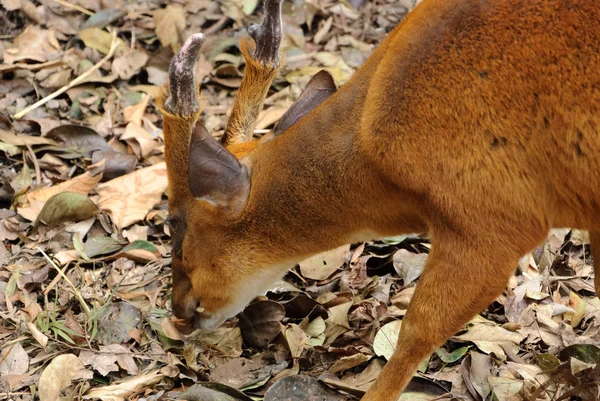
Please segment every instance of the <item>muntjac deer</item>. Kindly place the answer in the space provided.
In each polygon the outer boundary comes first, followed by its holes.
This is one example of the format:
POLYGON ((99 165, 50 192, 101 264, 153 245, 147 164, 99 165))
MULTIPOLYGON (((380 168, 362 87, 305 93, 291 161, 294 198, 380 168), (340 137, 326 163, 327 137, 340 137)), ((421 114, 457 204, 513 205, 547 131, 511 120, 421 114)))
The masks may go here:
POLYGON ((403 323, 396 351, 363 401, 396 401, 422 360, 502 293, 520 258, 544 240, 551 227, 572 227, 589 230, 596 267, 596 291, 600 293, 600 79, 600 0, 424 0, 391 32, 349 82, 337 89, 329 73, 319 72, 270 134, 250 142, 256 119, 270 85, 280 66, 281 0, 266 0, 264 22, 249 29, 250 37, 240 41, 247 67, 221 144, 212 138, 201 122, 202 103, 193 68, 204 39, 200 33, 189 38, 171 62, 168 82, 157 101, 164 117, 165 152, 169 182, 169 211, 172 221, 173 249, 173 310, 182 331, 215 327, 234 315, 297 263, 312 255, 341 245, 405 233, 428 232, 433 247, 403 323))

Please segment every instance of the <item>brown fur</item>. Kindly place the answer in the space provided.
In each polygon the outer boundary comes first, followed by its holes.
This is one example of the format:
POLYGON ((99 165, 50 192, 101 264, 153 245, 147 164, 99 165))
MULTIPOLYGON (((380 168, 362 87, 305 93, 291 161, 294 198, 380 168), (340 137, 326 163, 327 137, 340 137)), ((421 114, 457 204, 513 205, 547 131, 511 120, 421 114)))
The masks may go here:
MULTIPOLYGON (((597 267, 600 259, 600 83, 600 0, 424 0, 380 45, 352 79, 315 110, 272 141, 233 150, 251 172, 251 190, 245 209, 235 214, 191 198, 182 178, 187 175, 181 142, 189 141, 190 119, 165 115, 166 157, 170 181, 170 212, 181 228, 175 233, 173 310, 178 317, 191 318, 198 303, 208 312, 219 310, 240 297, 257 278, 270 276, 313 254, 347 243, 404 233, 429 231, 432 250, 403 324, 397 350, 363 401, 395 401, 411 378, 420 361, 502 293, 521 256, 544 240, 550 227, 575 227, 589 230, 597 267)), ((596 289, 600 294, 600 268, 596 268, 596 289)))
POLYGON ((240 87, 241 89, 236 93, 233 107, 222 141, 225 146, 229 145, 247 140, 252 138, 257 118, 263 106, 264 100, 273 80, 280 68, 262 64, 251 55, 254 53, 255 43, 250 37, 242 37, 240 40, 240 49, 246 62, 246 66, 240 87))

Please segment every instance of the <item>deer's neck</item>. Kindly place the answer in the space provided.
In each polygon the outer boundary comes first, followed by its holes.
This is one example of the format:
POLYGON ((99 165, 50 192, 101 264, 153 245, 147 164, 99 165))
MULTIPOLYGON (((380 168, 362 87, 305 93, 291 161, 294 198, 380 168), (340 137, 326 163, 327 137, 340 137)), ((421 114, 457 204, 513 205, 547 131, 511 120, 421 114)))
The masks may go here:
POLYGON ((370 79, 373 69, 366 66, 349 82, 312 112, 275 139, 262 145, 250 155, 252 187, 249 203, 243 219, 245 233, 265 239, 267 246, 271 237, 278 246, 285 246, 287 253, 294 253, 299 257, 316 253, 348 243, 374 239, 406 232, 421 232, 424 228, 421 219, 414 212, 412 198, 390 182, 366 154, 361 143, 361 117, 370 79))

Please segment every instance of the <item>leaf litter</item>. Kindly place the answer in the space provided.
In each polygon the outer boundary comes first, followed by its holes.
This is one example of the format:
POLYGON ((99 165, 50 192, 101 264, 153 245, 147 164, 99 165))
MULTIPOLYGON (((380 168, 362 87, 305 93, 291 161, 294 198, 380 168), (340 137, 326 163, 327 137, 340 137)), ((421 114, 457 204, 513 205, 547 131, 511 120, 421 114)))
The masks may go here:
MULTIPOLYGON (((142 400, 194 399, 205 400, 339 400, 359 398, 372 384, 396 346, 395 340, 430 249, 427 239, 409 235, 340 247, 302 262, 267 293, 217 330, 199 333, 185 343, 170 321, 170 231, 167 222, 166 174, 161 120, 153 99, 166 77, 169 61, 186 37, 200 31, 208 36, 196 71, 207 101, 204 121, 217 138, 221 134, 244 68, 236 38, 261 17, 261 2, 230 0, 162 2, 0 0, 0 315, 0 400, 56 400, 62 397, 109 400, 136 398, 142 400)), ((503 295, 424 361, 402 400, 556 400, 560 399, 597 400, 600 375, 600 302, 594 295, 589 239, 584 231, 552 229, 546 242, 522 259, 503 295)), ((414 7, 415 0, 284 2, 284 50, 287 62, 274 82, 257 123, 258 131, 271 128, 296 98, 313 73, 326 67, 339 85, 347 81, 389 31, 414 7)))

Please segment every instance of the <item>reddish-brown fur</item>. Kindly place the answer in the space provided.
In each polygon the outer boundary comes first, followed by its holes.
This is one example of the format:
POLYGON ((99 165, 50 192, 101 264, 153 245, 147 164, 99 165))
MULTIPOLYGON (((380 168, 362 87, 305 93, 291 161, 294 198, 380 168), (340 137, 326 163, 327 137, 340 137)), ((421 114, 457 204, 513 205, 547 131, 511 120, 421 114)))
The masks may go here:
MULTIPOLYGON (((191 197, 187 182, 187 148, 192 128, 200 112, 183 119, 163 109, 167 162, 170 184, 170 212, 176 221, 175 234, 173 306, 176 316, 191 319, 198 304, 208 317, 254 291, 258 281, 276 278, 297 262, 313 254, 347 243, 412 232, 429 232, 432 250, 403 324, 395 354, 363 401, 395 401, 411 378, 419 362, 501 294, 520 257, 544 240, 550 227, 574 227, 590 230, 594 260, 600 259, 600 0, 424 0, 380 45, 353 78, 318 107, 274 140, 228 147, 250 171, 251 191, 243 209, 235 213, 191 197)), ((264 94, 273 76, 255 84, 264 94)), ((596 268, 596 291, 600 294, 600 269, 596 268)))
POLYGON ((263 106, 264 100, 270 87, 270 85, 281 66, 263 65, 251 56, 255 47, 255 43, 248 37, 242 37, 240 40, 240 49, 246 61, 246 66, 244 72, 243 81, 241 85, 245 90, 237 92, 234 104, 224 135, 222 139, 222 143, 227 146, 233 144, 242 142, 252 138, 256 120, 263 106))

